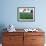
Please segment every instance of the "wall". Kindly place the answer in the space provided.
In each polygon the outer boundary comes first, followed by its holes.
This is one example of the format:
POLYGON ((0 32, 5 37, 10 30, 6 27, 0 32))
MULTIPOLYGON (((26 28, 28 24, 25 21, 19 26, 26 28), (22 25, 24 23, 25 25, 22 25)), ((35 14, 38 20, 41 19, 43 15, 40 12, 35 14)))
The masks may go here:
POLYGON ((10 24, 12 24, 17 28, 27 28, 31 27, 29 28, 34 27, 40 27, 44 29, 46 28, 46 24, 45 26, 46 22, 45 19, 46 21, 46 5, 45 7, 46 1, 44 0, 1 0, 1 10, 0 21, 0 25, 3 24, 6 26, 10 24), (35 7, 35 22, 18 22, 17 19, 17 7, 27 7, 25 6, 31 7, 35 7))

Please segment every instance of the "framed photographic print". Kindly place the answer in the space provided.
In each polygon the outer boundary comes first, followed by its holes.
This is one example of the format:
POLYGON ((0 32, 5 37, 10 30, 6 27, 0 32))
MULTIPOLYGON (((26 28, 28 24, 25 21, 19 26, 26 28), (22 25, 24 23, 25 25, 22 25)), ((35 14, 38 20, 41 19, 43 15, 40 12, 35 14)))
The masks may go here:
POLYGON ((17 20, 23 22, 34 22, 35 20, 35 7, 18 7, 17 10, 17 20))

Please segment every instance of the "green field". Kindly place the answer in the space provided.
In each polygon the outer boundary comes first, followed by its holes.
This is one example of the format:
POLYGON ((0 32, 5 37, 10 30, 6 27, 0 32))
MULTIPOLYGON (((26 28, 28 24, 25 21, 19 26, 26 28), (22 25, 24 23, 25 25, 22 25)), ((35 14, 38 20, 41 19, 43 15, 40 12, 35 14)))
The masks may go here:
POLYGON ((20 19, 33 19, 33 15, 34 14, 30 13, 21 12, 20 15, 20 19))

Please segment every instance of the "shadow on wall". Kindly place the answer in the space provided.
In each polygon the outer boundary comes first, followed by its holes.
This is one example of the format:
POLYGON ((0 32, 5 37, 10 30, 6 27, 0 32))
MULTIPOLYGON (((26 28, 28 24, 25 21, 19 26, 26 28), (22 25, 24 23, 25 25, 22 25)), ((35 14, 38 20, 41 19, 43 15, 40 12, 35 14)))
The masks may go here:
POLYGON ((1 33, 6 31, 2 30, 6 27, 5 26, 4 24, 0 24, 0 43, 2 43, 2 36, 4 35, 1 33))

